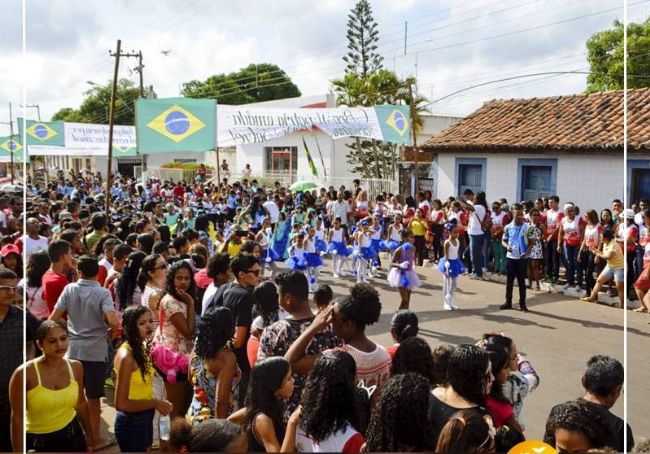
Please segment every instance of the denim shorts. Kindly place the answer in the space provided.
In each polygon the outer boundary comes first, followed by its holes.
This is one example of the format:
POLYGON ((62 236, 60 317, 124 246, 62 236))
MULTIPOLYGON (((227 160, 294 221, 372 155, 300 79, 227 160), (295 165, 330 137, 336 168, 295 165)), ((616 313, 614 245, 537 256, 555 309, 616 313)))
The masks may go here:
POLYGON ((601 277, 602 276, 606 277, 611 280, 613 278, 617 284, 618 283, 625 282, 625 272, 624 268, 611 269, 608 264, 601 273, 601 277))
POLYGON ((154 409, 138 412, 127 412, 117 411, 114 425, 115 435, 117 441, 121 452, 145 452, 153 444, 153 431, 154 409))

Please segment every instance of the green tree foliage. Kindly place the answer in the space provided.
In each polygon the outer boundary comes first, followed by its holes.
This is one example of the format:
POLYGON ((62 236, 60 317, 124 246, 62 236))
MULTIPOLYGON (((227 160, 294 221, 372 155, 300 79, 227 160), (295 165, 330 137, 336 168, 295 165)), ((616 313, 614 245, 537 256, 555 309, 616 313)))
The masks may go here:
MULTIPOLYGON (((72 122, 104 124, 108 124, 108 117, 112 87, 112 82, 109 81, 106 85, 95 85, 89 90, 84 93, 84 99, 78 109, 65 107, 56 112, 52 118, 53 121, 58 120, 72 122)), ((116 102, 115 103, 114 124, 119 125, 135 125, 135 102, 138 98, 140 93, 138 88, 133 81, 126 79, 122 79, 118 81, 116 102)), ((147 89, 144 96, 148 95, 147 89)))
MULTIPOLYGON (((619 89, 623 89, 623 70, 624 66, 623 49, 623 23, 615 21, 612 28, 596 33, 587 41, 588 59, 590 66, 590 73, 587 79, 587 93, 619 89)), ((642 23, 632 23, 628 24, 627 48, 628 52, 627 66, 628 78, 628 88, 650 87, 650 18, 642 23)))
POLYGON ((274 100, 301 96, 301 92, 284 71, 276 65, 264 63, 256 65, 252 64, 236 72, 228 74, 217 74, 209 77, 204 81, 193 80, 183 84, 181 92, 183 96, 195 98, 209 98, 216 99, 220 104, 235 105, 274 100))
MULTIPOLYGON (((410 105, 411 101, 409 87, 415 84, 415 78, 399 79, 392 71, 381 69, 365 77, 355 74, 347 74, 343 79, 332 81, 337 97, 337 103, 341 105, 354 106, 364 106, 368 107, 383 104, 403 104, 410 105)), ((360 140, 349 145, 348 162, 352 167, 354 172, 359 174, 365 178, 395 178, 396 169, 395 165, 398 158, 398 149, 397 145, 374 140, 360 140)), ((422 118, 420 114, 425 111, 426 97, 415 96, 413 100, 415 107, 414 123, 416 132, 422 127, 422 118)))
POLYGON ((375 72, 383 67, 383 57, 377 53, 379 35, 378 26, 372 15, 372 10, 368 0, 359 0, 348 16, 347 31, 346 35, 348 43, 348 52, 343 58, 346 64, 346 74, 356 74, 365 77, 375 72))

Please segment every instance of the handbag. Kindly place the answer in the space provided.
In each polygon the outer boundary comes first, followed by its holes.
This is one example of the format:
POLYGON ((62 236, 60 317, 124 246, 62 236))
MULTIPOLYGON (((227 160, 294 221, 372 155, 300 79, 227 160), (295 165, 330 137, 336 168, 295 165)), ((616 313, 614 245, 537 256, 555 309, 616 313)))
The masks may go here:
MULTIPOLYGON (((154 365, 161 373, 168 383, 172 384, 177 383, 179 373, 187 375, 189 366, 189 359, 187 355, 180 353, 174 351, 160 343, 156 343, 151 350, 151 355, 154 365)), ((164 320, 164 312, 161 306, 159 310, 160 331, 160 335, 163 336, 164 320)))

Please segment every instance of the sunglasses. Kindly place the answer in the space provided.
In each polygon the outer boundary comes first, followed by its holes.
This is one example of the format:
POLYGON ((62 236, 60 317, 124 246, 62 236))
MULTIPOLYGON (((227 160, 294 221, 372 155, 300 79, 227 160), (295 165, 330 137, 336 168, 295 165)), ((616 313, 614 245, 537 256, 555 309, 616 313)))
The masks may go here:
POLYGON ((260 269, 250 269, 252 270, 247 270, 246 273, 250 273, 256 275, 254 276, 259 276, 261 271, 260 269))

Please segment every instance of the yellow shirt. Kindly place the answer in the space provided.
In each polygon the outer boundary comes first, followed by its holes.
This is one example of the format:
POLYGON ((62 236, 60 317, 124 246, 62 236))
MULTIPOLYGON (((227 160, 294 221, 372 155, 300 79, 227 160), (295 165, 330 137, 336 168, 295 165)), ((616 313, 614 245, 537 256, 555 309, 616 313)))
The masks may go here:
POLYGON ((427 228, 427 225, 424 220, 419 220, 414 218, 411 222, 410 227, 411 232, 415 236, 424 236, 426 232, 427 228))
POLYGON ((38 381, 37 386, 27 391, 26 414, 26 432, 36 434, 49 434, 60 430, 66 427, 76 416, 76 406, 78 402, 79 392, 79 386, 75 378, 70 362, 66 360, 69 372, 69 384, 64 388, 57 390, 46 388, 41 384, 41 378, 38 366, 38 360, 32 361, 38 381))
MULTIPOLYGON (((132 372, 130 379, 130 383, 128 399, 131 400, 153 400, 153 384, 154 370, 150 365, 144 376, 145 379, 143 380, 142 374, 139 368, 132 372)), ((129 344, 125 342, 119 347, 128 351, 131 351, 129 344)))
POLYGON ((603 246, 603 256, 610 256, 607 260, 607 265, 612 269, 620 269, 624 268, 624 256, 622 251, 618 243, 614 240, 609 240, 611 241, 603 246))
POLYGON ((237 244, 230 242, 229 241, 227 249, 227 254, 229 257, 233 257, 237 256, 240 252, 240 250, 242 245, 241 243, 237 244))

